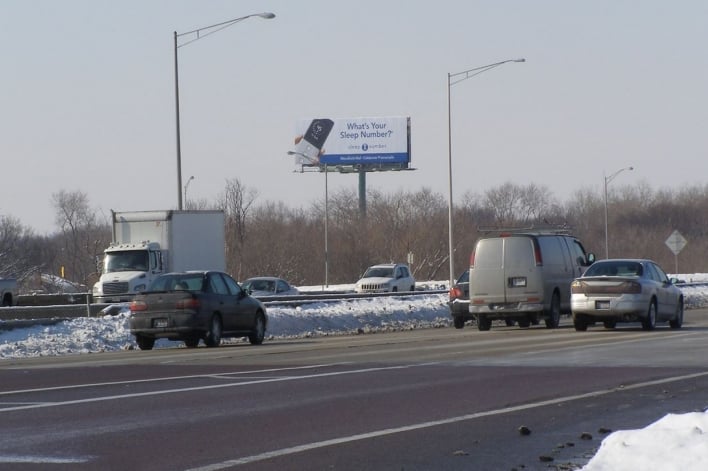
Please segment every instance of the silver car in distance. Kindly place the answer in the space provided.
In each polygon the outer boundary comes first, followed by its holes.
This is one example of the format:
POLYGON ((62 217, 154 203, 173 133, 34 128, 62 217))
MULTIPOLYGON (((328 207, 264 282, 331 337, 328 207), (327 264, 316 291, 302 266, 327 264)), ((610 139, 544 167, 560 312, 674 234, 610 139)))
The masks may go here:
POLYGON ((588 268, 581 277, 575 279, 571 285, 571 307, 574 326, 577 331, 585 331, 589 325, 602 322, 605 328, 612 329, 619 322, 641 322, 643 330, 653 330, 658 322, 668 321, 671 328, 678 329, 683 325, 684 301, 682 291, 674 285, 663 270, 653 261, 646 259, 608 259, 597 261, 588 268))

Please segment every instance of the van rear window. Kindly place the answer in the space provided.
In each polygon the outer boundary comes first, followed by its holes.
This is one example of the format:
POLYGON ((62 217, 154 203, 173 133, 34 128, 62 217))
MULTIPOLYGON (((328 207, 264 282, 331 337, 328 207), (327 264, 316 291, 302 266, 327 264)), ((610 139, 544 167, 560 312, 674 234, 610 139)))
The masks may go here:
POLYGON ((502 266, 502 246, 503 240, 498 238, 492 238, 488 239, 483 239, 478 242, 475 252, 475 257, 474 264, 475 268, 497 268, 502 266))

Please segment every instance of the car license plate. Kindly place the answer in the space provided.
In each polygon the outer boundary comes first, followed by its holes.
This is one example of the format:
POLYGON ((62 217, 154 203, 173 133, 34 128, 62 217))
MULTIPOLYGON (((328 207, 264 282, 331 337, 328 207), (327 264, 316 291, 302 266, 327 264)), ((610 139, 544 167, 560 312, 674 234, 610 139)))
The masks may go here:
POLYGON ((596 301, 596 309, 601 310, 609 310, 610 308, 610 302, 609 300, 606 300, 602 301, 596 301))
POLYGON ((153 324, 155 328, 164 328, 168 326, 168 320, 165 318, 158 318, 153 321, 153 324))

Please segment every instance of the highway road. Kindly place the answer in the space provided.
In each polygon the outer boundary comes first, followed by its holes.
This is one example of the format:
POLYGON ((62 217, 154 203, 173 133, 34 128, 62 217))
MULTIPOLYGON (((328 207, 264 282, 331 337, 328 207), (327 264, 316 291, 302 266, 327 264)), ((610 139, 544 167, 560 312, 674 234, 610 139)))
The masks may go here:
POLYGON ((475 327, 416 330, 396 333, 270 341, 258 346, 243 344, 215 348, 127 351, 3 361, 0 365, 0 468, 4 470, 372 470, 576 470, 590 458, 608 431, 643 427, 670 412, 684 413, 708 408, 708 310, 687 311, 684 329, 674 330, 662 325, 650 333, 633 324, 609 331, 599 327, 576 333, 566 317, 557 330, 495 326, 490 332, 479 332, 475 327))

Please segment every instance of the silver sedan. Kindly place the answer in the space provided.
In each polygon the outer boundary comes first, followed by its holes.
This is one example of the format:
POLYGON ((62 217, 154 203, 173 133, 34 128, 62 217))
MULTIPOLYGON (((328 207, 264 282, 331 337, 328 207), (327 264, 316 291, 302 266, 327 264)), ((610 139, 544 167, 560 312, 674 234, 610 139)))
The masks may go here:
POLYGON ((684 308, 682 292, 671 282, 664 271, 653 261, 645 259, 609 259, 594 262, 582 276, 574 280, 571 285, 571 307, 574 325, 576 331, 584 331, 596 322, 602 322, 606 328, 614 328, 618 322, 641 322, 643 330, 653 330, 657 322, 668 321, 671 328, 680 328, 683 322, 684 308))

